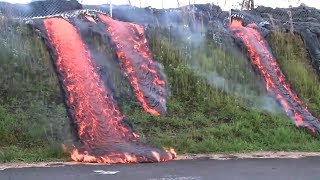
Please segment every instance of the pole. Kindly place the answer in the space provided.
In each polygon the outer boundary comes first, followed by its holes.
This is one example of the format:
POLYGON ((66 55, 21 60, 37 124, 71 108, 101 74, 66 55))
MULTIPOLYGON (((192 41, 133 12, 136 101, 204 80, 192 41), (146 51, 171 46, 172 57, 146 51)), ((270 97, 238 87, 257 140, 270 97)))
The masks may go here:
POLYGON ((112 0, 110 0, 110 15, 112 18, 112 11, 113 9, 112 4, 112 0))
POLYGON ((250 10, 253 10, 254 8, 254 0, 251 0, 250 3, 250 10))
POLYGON ((230 9, 229 12, 229 22, 231 25, 232 21, 232 9, 230 9))

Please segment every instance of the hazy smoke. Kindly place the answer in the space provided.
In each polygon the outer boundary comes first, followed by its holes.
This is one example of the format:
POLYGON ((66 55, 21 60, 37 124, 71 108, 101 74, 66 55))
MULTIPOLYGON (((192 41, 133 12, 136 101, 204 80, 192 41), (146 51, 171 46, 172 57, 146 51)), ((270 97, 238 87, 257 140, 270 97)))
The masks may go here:
MULTIPOLYGON (((215 68, 210 69, 206 68, 203 64, 204 61, 209 61, 206 59, 198 58, 198 56, 191 58, 189 62, 189 67, 198 75, 206 79, 209 84, 226 92, 244 99, 250 103, 245 105, 252 108, 259 109, 271 112, 282 112, 279 105, 275 99, 271 97, 269 93, 265 89, 262 82, 253 71, 251 65, 248 64, 246 58, 233 43, 228 41, 228 38, 231 38, 230 32, 225 28, 221 22, 215 21, 214 26, 201 28, 199 22, 194 22, 195 24, 188 25, 191 27, 200 27, 194 31, 187 30, 183 32, 180 31, 178 35, 173 35, 176 37, 182 37, 181 41, 186 41, 196 48, 208 42, 205 41, 213 41, 218 47, 220 51, 224 51, 224 55, 213 55, 209 57, 202 57, 210 59, 209 65, 214 67, 216 66, 220 67, 221 62, 228 59, 218 59, 225 55, 231 56, 230 57, 231 64, 226 64, 223 70, 215 68), (211 28, 214 30, 212 37, 205 36, 205 32, 211 28), (239 69, 234 70, 236 65, 241 65, 239 69), (241 79, 245 82, 240 82, 239 79, 241 79), (243 76, 245 78, 238 78, 243 76)), ((194 49, 190 49, 187 51, 194 51, 194 49)))

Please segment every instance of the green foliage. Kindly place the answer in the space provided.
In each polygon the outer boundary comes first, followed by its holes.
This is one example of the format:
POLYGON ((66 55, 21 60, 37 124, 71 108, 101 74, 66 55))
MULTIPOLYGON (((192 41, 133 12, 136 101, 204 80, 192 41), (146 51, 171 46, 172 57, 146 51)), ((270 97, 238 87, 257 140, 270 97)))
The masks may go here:
MULTIPOLYGON (((220 111, 214 112, 210 115, 206 114, 200 110, 191 112, 186 114, 181 112, 173 112, 166 117, 155 117, 144 112, 137 108, 132 113, 132 107, 130 107, 131 113, 129 111, 125 111, 129 120, 134 122, 136 129, 147 143, 160 147, 174 147, 180 153, 199 153, 222 152, 239 152, 267 150, 296 151, 316 151, 320 147, 320 143, 303 131, 298 131, 286 117, 276 117, 258 112, 250 111, 244 111, 239 108, 221 108, 220 111)), ((175 103, 170 100, 168 106, 174 110, 175 103)), ((187 105, 181 106, 176 109, 188 109, 187 105)))
POLYGON ((41 39, 28 28, 19 24, 5 22, 1 27, 0 36, 0 82, 1 86, 0 91, 0 161, 7 162, 7 161, 28 159, 29 156, 36 161, 43 160, 50 158, 57 158, 60 150, 60 144, 70 138, 69 121, 67 117, 66 110, 62 100, 62 94, 48 52, 41 39))
POLYGON ((219 99, 220 95, 227 93, 227 96, 222 98, 233 98, 237 103, 243 107, 254 109, 261 109, 279 113, 277 103, 270 97, 260 79, 254 73, 249 62, 242 52, 240 52, 234 44, 228 40, 218 40, 231 38, 220 32, 213 34, 204 36, 196 33, 197 40, 182 39, 178 39, 171 34, 158 27, 153 29, 149 29, 151 44, 156 59, 159 59, 164 66, 169 78, 169 82, 175 86, 172 90, 180 91, 174 95, 185 98, 194 86, 190 86, 190 84, 198 86, 197 90, 200 90, 199 95, 203 97, 203 94, 207 94, 207 97, 213 100, 219 99), (224 41, 225 45, 221 44, 221 41, 224 41), (209 94, 214 92, 213 97, 209 94))
MULTIPOLYGON (((247 60, 242 54, 231 49, 227 49, 212 41, 222 39, 216 34, 212 40, 209 36, 198 44, 193 44, 187 41, 180 42, 160 29, 149 31, 150 46, 155 58, 164 65, 170 87, 170 97, 167 104, 168 116, 156 117, 144 112, 128 90, 128 83, 124 81, 116 62, 109 61, 101 66, 106 66, 115 76, 110 78, 115 89, 115 96, 128 120, 132 122, 135 128, 141 135, 141 139, 146 142, 158 147, 173 147, 180 153, 239 152, 247 151, 268 150, 295 151, 319 151, 320 142, 303 131, 299 131, 275 106, 276 112, 272 113, 261 110, 262 101, 261 96, 265 96, 266 92, 252 71, 247 60), (224 80, 222 87, 210 81, 210 72, 214 72, 224 80)), ((0 33, 0 85, 0 162, 25 161, 42 161, 68 157, 61 150, 60 145, 71 138, 69 123, 58 81, 49 55, 41 39, 31 31, 18 24, 3 27, 0 33)), ((295 89, 309 106, 312 112, 319 118, 319 83, 308 62, 300 39, 295 37, 288 38, 286 34, 279 34, 270 41, 282 68, 295 89), (297 43, 300 51, 297 51, 297 43)), ((112 47, 103 44, 99 36, 92 38, 84 39, 95 46, 99 57, 114 58, 115 54, 111 51, 112 47)))
POLYGON ((61 159, 67 159, 69 155, 62 152, 61 151, 59 144, 50 144, 48 145, 36 147, 29 149, 23 148, 16 146, 10 146, 2 148, 0 146, 0 163, 15 162, 39 162, 51 160, 52 161, 57 161, 57 160, 61 161, 61 159))
MULTIPOLYGON (((214 48, 206 50, 216 53, 208 56, 204 55, 203 49, 197 53, 189 50, 170 38, 163 35, 161 37, 161 32, 156 31, 150 35, 150 44, 156 60, 158 60, 163 64, 170 84, 171 91, 171 95, 168 102, 168 115, 164 117, 156 117, 147 114, 138 106, 127 103, 123 106, 124 113, 130 121, 134 123, 136 129, 142 136, 145 141, 159 147, 173 147, 177 149, 178 153, 197 153, 220 152, 233 152, 269 150, 288 151, 317 151, 320 146, 320 142, 302 130, 298 130, 286 116, 278 113, 274 114, 246 107, 247 100, 209 84, 206 78, 194 71, 190 65, 191 60, 208 63, 203 69, 209 71, 222 69, 227 71, 230 67, 234 72, 234 77, 228 80, 232 81, 241 79, 241 73, 247 69, 245 65, 238 61, 245 61, 245 58, 238 59, 222 52, 223 50, 216 47, 205 46, 202 48, 214 48), (187 60, 191 52, 190 60, 187 60), (225 62, 219 62, 221 58, 225 62)), ((250 76, 251 80, 244 79, 243 84, 255 88, 257 79, 253 79, 250 76)), ((286 44, 281 44, 278 48, 286 48, 286 44)), ((219 72, 224 77, 230 73, 219 72)), ((314 80, 313 87, 317 85, 314 80)))
POLYGON ((285 72, 287 79, 291 82, 292 87, 303 101, 303 102, 307 104, 311 113, 320 119, 320 81, 313 67, 312 66, 304 46, 302 39, 297 35, 283 33, 276 31, 278 32, 274 32, 270 38, 270 41, 279 63, 281 68, 285 72))

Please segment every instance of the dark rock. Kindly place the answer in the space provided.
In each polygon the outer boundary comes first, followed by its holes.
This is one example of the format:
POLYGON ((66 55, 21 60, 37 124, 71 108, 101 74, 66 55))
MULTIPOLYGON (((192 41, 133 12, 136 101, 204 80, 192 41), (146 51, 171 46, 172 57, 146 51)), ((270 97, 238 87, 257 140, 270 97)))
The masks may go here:
POLYGON ((82 5, 76 0, 48 0, 46 1, 35 1, 28 4, 12 4, 4 2, 0 2, 0 14, 7 16, 17 17, 24 18, 41 16, 45 16, 57 14, 68 11, 82 9, 82 5))

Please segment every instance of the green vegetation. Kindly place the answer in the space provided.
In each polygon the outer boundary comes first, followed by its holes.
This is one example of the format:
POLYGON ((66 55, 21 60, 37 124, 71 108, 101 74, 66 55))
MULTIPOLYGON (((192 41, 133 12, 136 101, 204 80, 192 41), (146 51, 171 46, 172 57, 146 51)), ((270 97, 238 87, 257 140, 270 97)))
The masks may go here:
MULTIPOLYGON (((111 77, 116 91, 115 97, 127 118, 141 135, 143 141, 158 147, 173 147, 180 153, 240 152, 266 150, 297 151, 318 151, 320 147, 320 141, 301 130, 297 130, 286 116, 278 112, 277 106, 270 111, 263 110, 263 97, 267 94, 249 67, 246 58, 240 53, 232 52, 207 37, 198 46, 185 42, 179 42, 161 30, 150 29, 149 33, 150 45, 156 59, 164 65, 170 87, 170 97, 168 101, 168 115, 164 117, 155 117, 144 112, 128 90, 128 84, 119 77, 119 72, 111 64, 111 69, 115 70, 115 77, 111 77), (223 86, 215 87, 217 83, 210 81, 211 77, 206 75, 212 71, 224 80, 223 86), (241 84, 240 89, 235 84, 241 84)), ((69 158, 61 149, 61 144, 68 144, 71 138, 69 123, 58 81, 52 65, 51 60, 43 42, 30 30, 24 28, 20 25, 6 26, 2 24, 3 29, 0 33, 0 84, 0 162, 25 161, 41 161, 69 158)), ((280 61, 281 66, 292 82, 296 91, 300 93, 304 101, 310 104, 310 110, 319 117, 319 84, 308 63, 308 59, 292 44, 302 41, 297 38, 291 41, 286 37, 282 41, 277 37, 272 44, 280 61), (295 62, 284 62, 289 59, 295 62), (299 67, 293 64, 300 62, 299 67)), ((108 46, 103 46, 98 37, 94 37, 94 44, 97 48, 97 52, 110 58, 114 57, 108 46)))
POLYGON ((290 82, 293 88, 297 93, 303 102, 307 104, 309 109, 315 117, 320 117, 320 81, 316 73, 309 60, 305 47, 301 38, 297 35, 287 34, 289 33, 274 32, 270 38, 270 41, 281 68, 285 73, 287 78, 290 82))
POLYGON ((0 93, 0 162, 19 161, 38 161, 61 157, 62 153, 59 147, 62 142, 68 139, 69 129, 69 124, 65 108, 63 104, 62 97, 56 76, 53 70, 50 57, 42 41, 33 32, 18 24, 7 26, 7 24, 2 22, 0 34, 0 85, 1 83, 0 93))
MULTIPOLYGON (((196 53, 189 51, 186 47, 186 51, 174 41, 160 33, 158 32, 150 34, 150 44, 156 59, 160 61, 164 66, 170 83, 171 91, 171 97, 169 98, 168 107, 169 114, 165 117, 155 117, 142 112, 138 106, 129 106, 127 103, 124 107, 125 113, 130 120, 134 122, 135 126, 147 142, 156 146, 173 146, 180 153, 234 152, 268 150, 301 151, 317 151, 320 146, 320 142, 304 132, 297 130, 286 116, 279 114, 273 114, 245 107, 248 101, 242 98, 223 91, 208 84, 206 79, 199 76, 190 68, 189 62, 186 57, 191 56, 191 59, 195 60, 203 58, 203 53, 196 53)), ((217 63, 221 60, 225 60, 231 56, 222 51, 224 50, 216 46, 214 52, 219 52, 210 59, 213 63, 217 63)), ((234 73, 241 77, 244 67, 241 69, 236 69, 234 73)), ((241 61, 235 61, 231 67, 240 66, 241 61)), ((221 68, 227 69, 231 66, 226 62, 221 68)), ((252 81, 243 82, 249 86, 252 81)), ((240 60, 236 58, 231 58, 234 60, 240 60)), ((210 48, 210 44, 205 47, 210 48)))

